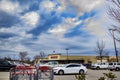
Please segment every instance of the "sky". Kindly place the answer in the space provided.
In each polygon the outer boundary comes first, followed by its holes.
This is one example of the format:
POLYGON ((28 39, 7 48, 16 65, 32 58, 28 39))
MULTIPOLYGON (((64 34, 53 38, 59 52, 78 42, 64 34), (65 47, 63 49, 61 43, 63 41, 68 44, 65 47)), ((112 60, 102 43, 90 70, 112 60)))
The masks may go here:
POLYGON ((98 41, 104 41, 105 45, 105 50, 109 51, 111 55, 114 55, 114 52, 113 41, 111 37, 108 33, 108 22, 106 13, 105 0, 0 0, 0 56, 9 56, 13 57, 17 56, 20 52, 27 52, 29 57, 30 56, 32 57, 38 54, 43 50, 46 55, 51 54, 55 51, 55 53, 62 53, 60 54, 66 55, 66 48, 69 48, 68 53, 69 51, 69 55, 98 55, 95 53, 96 43, 98 41))

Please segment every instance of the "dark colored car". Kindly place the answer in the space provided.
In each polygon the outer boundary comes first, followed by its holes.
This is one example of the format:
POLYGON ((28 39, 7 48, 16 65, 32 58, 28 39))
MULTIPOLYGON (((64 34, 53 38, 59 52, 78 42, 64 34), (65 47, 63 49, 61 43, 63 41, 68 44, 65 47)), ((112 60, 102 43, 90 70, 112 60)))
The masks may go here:
POLYGON ((87 67, 86 68, 90 69, 92 64, 90 63, 82 64, 87 67))
POLYGON ((6 60, 0 60, 0 69, 1 71, 10 70, 12 68, 16 67, 16 65, 12 64, 6 60))

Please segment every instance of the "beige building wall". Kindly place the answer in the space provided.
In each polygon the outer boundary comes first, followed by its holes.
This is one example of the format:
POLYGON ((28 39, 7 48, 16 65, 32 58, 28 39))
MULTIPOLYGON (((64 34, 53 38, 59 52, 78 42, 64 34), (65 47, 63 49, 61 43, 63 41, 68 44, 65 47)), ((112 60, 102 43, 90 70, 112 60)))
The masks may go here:
MULTIPOLYGON (((68 60, 84 60, 84 63, 93 62, 91 63, 96 63, 102 61, 98 59, 97 60, 96 56, 68 56, 68 60)), ((65 60, 66 61, 67 60, 67 56, 66 55, 56 54, 49 54, 47 58, 43 59, 42 60, 44 61, 46 61, 57 60, 55 61, 60 60, 65 60)), ((111 56, 110 58, 109 56, 109 61, 111 62, 115 61, 116 57, 115 56, 111 56)), ((41 62, 41 59, 36 59, 34 63, 40 63, 41 62)), ((103 58, 102 62, 107 62, 107 58, 103 58)), ((119 62, 120 60, 120 55, 119 57, 119 62)))
MULTIPOLYGON (((90 61, 93 63, 98 62, 96 60, 96 56, 68 56, 68 60, 84 60, 86 64, 87 63, 90 61)), ((67 60, 67 56, 66 55, 56 54, 51 54, 49 55, 48 56, 48 60, 67 60)))

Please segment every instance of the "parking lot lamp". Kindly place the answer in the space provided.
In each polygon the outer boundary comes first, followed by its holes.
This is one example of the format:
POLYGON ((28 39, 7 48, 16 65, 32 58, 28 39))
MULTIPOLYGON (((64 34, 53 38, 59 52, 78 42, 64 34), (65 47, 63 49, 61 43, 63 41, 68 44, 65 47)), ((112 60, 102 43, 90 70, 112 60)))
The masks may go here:
POLYGON ((67 64, 68 62, 68 52, 69 48, 64 49, 66 50, 67 56, 67 64))

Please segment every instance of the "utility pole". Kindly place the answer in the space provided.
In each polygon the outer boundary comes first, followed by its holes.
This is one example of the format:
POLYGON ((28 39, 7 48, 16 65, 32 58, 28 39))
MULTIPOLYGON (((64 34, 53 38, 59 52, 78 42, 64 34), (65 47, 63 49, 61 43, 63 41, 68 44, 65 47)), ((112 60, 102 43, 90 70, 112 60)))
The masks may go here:
POLYGON ((109 31, 113 31, 111 33, 113 38, 114 46, 116 57, 116 61, 119 62, 118 59, 118 53, 116 45, 115 36, 114 35, 114 31, 116 31, 116 29, 109 29, 109 31))

